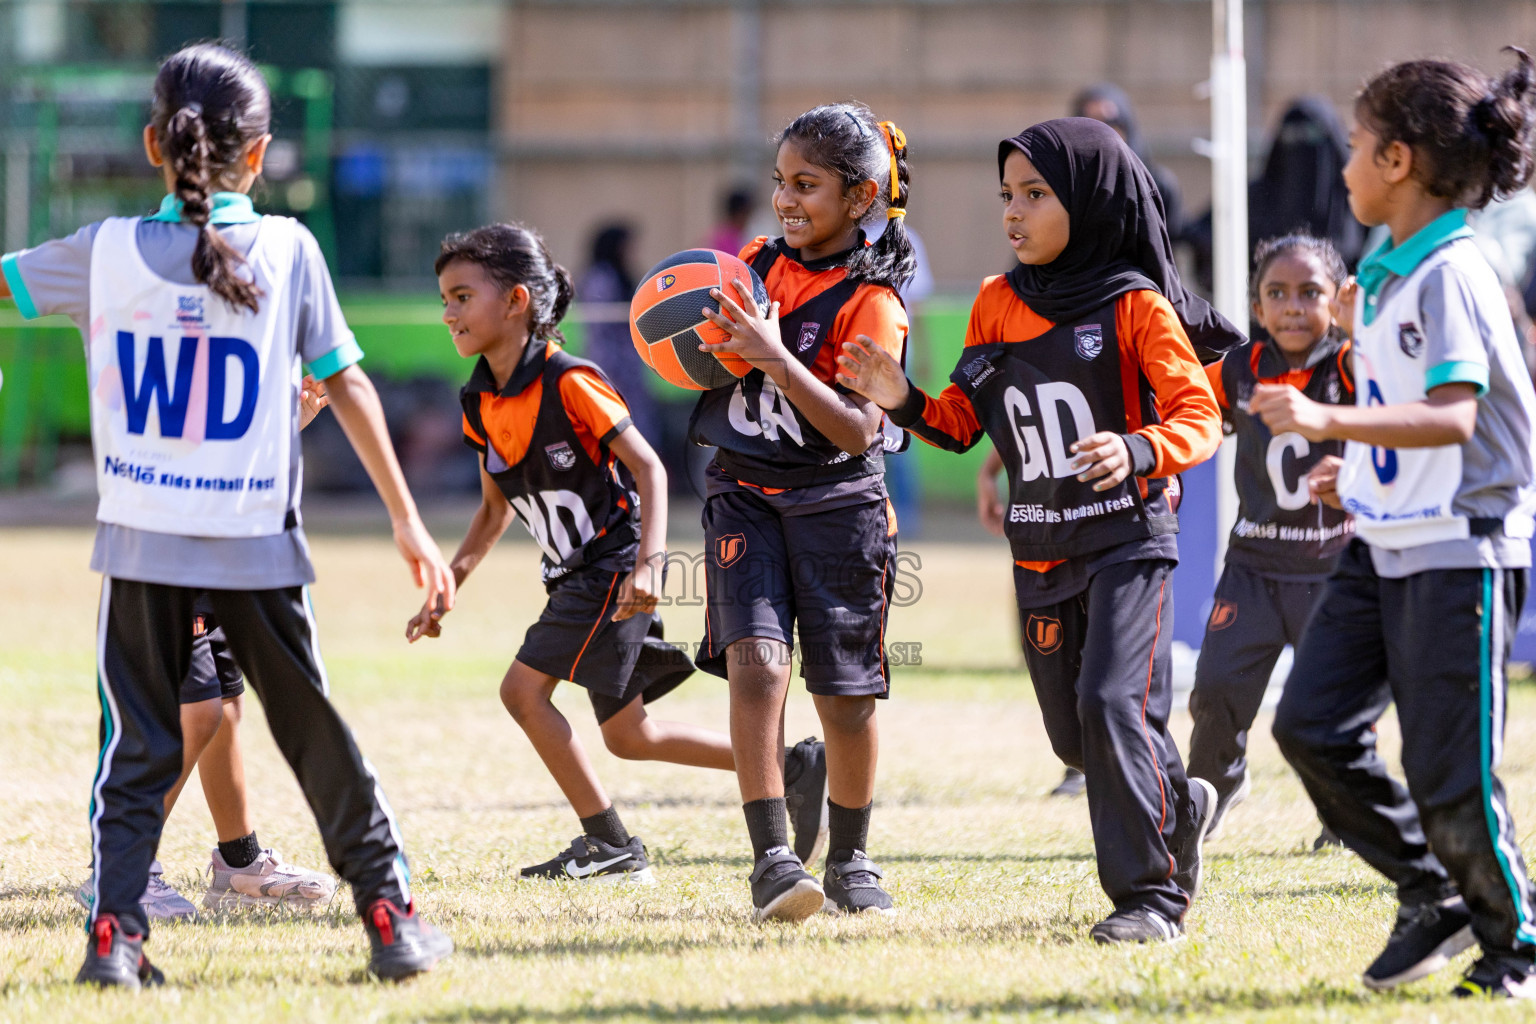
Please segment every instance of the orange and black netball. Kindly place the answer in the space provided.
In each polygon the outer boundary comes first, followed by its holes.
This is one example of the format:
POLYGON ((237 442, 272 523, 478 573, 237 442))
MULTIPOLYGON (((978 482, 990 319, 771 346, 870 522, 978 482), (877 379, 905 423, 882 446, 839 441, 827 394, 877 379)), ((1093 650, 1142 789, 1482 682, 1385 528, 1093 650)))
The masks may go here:
POLYGON ((723 342, 729 336, 703 316, 701 309, 719 310, 719 302, 709 294, 713 288, 739 302, 741 298, 731 282, 738 280, 749 282, 754 301, 760 309, 766 308, 769 299, 763 282, 752 269, 734 255, 712 249, 693 249, 674 254, 654 266, 639 285, 631 301, 630 318, 632 340, 643 361, 671 384, 690 390, 706 390, 733 385, 752 368, 740 357, 727 353, 718 356, 698 350, 699 344, 723 342))

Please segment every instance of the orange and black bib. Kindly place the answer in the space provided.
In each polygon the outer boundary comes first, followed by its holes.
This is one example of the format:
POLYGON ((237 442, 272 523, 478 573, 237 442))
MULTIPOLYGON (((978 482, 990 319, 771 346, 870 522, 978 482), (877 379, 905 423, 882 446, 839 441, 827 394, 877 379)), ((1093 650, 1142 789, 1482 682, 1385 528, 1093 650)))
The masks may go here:
MULTIPOLYGON (((862 455, 850 456, 816 429, 761 370, 754 369, 733 386, 703 392, 690 420, 689 437, 696 445, 717 446, 716 465, 731 477, 757 485, 778 488, 796 488, 882 474, 885 439, 879 438, 862 455)), ((845 278, 793 309, 780 312, 780 334, 791 355, 808 368, 814 365, 841 309, 852 299, 860 284, 845 278)), ((766 242, 750 264, 764 281, 777 259, 788 258, 776 242, 766 242)))
MULTIPOLYGON (((608 458, 607 443, 600 444, 604 464, 595 463, 575 433, 560 395, 560 377, 580 367, 609 382, 598 366, 557 349, 549 354, 531 353, 528 367, 542 378, 542 393, 525 454, 515 465, 506 465, 493 442, 483 448, 485 467, 543 552, 542 577, 550 585, 575 569, 594 565, 614 570, 632 566, 639 539, 638 502, 631 473, 620 461, 608 458)), ((468 385, 461 392, 461 405, 469 424, 479 436, 491 441, 481 414, 480 395, 496 387, 482 356, 468 385)), ((515 388, 523 367, 508 385, 515 388)))
POLYGON ((1130 478, 1106 491, 1094 491, 1092 482, 1079 482, 1071 468, 1073 442, 1099 431, 1128 433, 1127 398, 1138 407, 1142 424, 1158 423, 1150 385, 1142 378, 1136 395, 1124 396, 1114 301, 1076 323, 1058 324, 1040 336, 1021 342, 1002 342, 967 347, 950 379, 969 399, 979 421, 1003 458, 1009 481, 1010 501, 1005 517, 1005 529, 1015 560, 1035 562, 1074 558, 1138 539, 1177 532, 1177 519, 1168 500, 1167 481, 1130 478))

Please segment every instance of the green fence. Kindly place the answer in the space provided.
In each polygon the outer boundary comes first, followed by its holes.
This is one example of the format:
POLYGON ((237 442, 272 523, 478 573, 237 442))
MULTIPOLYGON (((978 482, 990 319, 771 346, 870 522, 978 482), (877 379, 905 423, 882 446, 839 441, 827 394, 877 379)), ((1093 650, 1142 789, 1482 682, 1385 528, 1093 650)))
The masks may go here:
MULTIPOLYGON (((0 306, 0 371, 5 375, 0 390, 0 489, 47 482, 55 466, 59 441, 89 438, 89 418, 83 348, 79 334, 65 317, 51 317, 27 323, 8 301, 0 306)), ((347 318, 367 356, 364 365, 372 375, 395 380, 426 376, 458 382, 468 374, 468 364, 457 355, 440 320, 440 307, 435 300, 352 294, 342 299, 347 318)), ((942 387, 962 348, 969 304, 961 300, 936 299, 922 306, 914 341, 913 372, 930 392, 942 387)), ((928 495, 965 500, 973 493, 973 480, 982 456, 979 450, 960 458, 914 441, 923 487, 928 495)), ((691 394, 672 388, 657 378, 651 382, 656 396, 664 402, 691 402, 691 394)), ((564 329, 573 352, 581 352, 581 324, 574 319, 564 329)))

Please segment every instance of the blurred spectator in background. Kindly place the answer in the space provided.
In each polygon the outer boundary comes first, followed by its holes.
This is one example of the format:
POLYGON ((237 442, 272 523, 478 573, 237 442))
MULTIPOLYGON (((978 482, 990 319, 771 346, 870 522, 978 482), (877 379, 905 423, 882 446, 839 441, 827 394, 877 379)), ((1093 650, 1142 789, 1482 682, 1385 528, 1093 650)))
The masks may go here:
POLYGON ((577 281, 575 295, 576 302, 589 306, 583 325, 583 356, 598 364, 626 401, 636 429, 655 447, 661 448, 659 412, 650 388, 653 372, 645 366, 635 349, 630 334, 627 309, 635 288, 636 281, 629 267, 629 251, 633 232, 628 224, 616 222, 601 226, 593 237, 590 252, 590 263, 577 281))
POLYGON ((722 204, 722 218, 712 229, 705 243, 706 247, 736 255, 750 238, 747 230, 755 202, 754 194, 746 188, 735 188, 725 195, 722 204))
POLYGON ((1529 370, 1536 374, 1536 329, 1533 325, 1531 300, 1536 298, 1536 229, 1536 192, 1527 186, 1506 199, 1494 202, 1469 216, 1469 223, 1474 229, 1474 241, 1498 275, 1504 288, 1529 370))
MULTIPOLYGON (((1347 134, 1333 104, 1323 97, 1303 97, 1293 101, 1285 111, 1271 143, 1261 176, 1249 186, 1249 241, 1251 250, 1261 240, 1300 230, 1332 242, 1352 272, 1364 250, 1366 231, 1350 211, 1341 171, 1348 159, 1347 134)), ((1197 277, 1202 288, 1212 288, 1212 238, 1211 215, 1209 211, 1185 233, 1195 250, 1197 277)))
POLYGON ((1165 220, 1172 240, 1180 240, 1184 227, 1181 190, 1176 177, 1166 168, 1154 162, 1127 94, 1115 84, 1104 82, 1087 87, 1076 96, 1071 107, 1072 116, 1088 117, 1108 124, 1116 130, 1149 171, 1163 199, 1165 220))

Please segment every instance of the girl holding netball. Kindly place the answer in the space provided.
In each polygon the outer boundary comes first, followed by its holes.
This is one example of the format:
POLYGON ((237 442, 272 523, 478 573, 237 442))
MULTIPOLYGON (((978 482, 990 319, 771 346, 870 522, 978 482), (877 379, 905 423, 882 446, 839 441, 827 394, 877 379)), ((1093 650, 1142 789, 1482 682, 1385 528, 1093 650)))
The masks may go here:
POLYGON ((1171 700, 1171 573, 1177 558, 1174 475, 1210 457, 1220 441, 1220 414, 1190 338, 1207 351, 1221 351, 1242 338, 1206 304, 1184 291, 1174 268, 1160 200, 1149 174, 1111 127, 1090 119, 1072 118, 1040 123, 998 146, 1004 228, 1019 263, 1009 274, 986 279, 973 306, 963 355, 946 391, 932 398, 910 383, 891 355, 860 341, 843 345, 838 380, 890 412, 892 420, 935 446, 964 452, 986 434, 1004 457, 1011 495, 1004 523, 1015 561, 1015 584, 1031 676, 1054 750, 1063 761, 1084 771, 1100 878, 1115 910, 1090 933, 1100 943, 1166 941, 1181 937, 1186 910, 1199 887, 1201 842, 1216 801, 1209 784, 1187 778, 1166 724, 1171 700))
POLYGON ((901 360, 909 323, 897 289, 916 265, 903 224, 908 190, 905 135, 891 122, 878 122, 865 106, 842 104, 815 108, 796 118, 778 138, 772 205, 785 233, 776 239, 757 238, 739 253, 765 282, 772 308, 760 311, 744 283, 718 297, 723 312, 704 311, 730 338, 701 350, 739 355, 753 367, 736 386, 704 392, 691 420, 690 439, 719 449, 708 471, 704 514, 709 617, 699 665, 730 680, 732 746, 755 863, 749 879, 756 918, 800 921, 821 909, 886 912, 894 907, 867 849, 878 746, 875 706, 890 690, 883 635, 894 574, 896 523, 883 484, 882 410, 834 382, 837 346, 857 337, 895 362, 901 360), (798 629, 802 673, 824 728, 828 779, 829 855, 819 884, 787 841, 785 773, 781 759, 793 637, 798 629), (867 244, 860 224, 883 216, 888 226, 875 245, 867 244))
MULTIPOLYGON (((482 502, 450 566, 461 586, 517 515, 543 551, 542 577, 549 599, 502 681, 501 700, 532 743, 579 817, 583 832, 559 856, 521 870, 524 879, 653 882, 645 846, 627 831, 570 724, 551 701, 558 682, 568 679, 587 690, 608 750, 621 757, 732 770, 730 737, 712 730, 649 718, 644 705, 671 691, 694 672, 689 656, 664 642, 657 605, 662 593, 667 517, 666 473, 654 451, 632 423, 628 408, 600 367, 565 353, 558 326, 573 295, 570 274, 552 260, 539 234, 518 224, 494 224, 445 239, 436 263, 447 326, 460 356, 479 358, 461 396, 465 442, 481 454, 482 502)), ((429 600, 407 626, 408 640, 439 636, 444 609, 429 600)), ((818 744, 806 741, 791 753, 814 776, 820 761, 818 744)))
POLYGON ((422 524, 392 451, 375 391, 356 363, 363 355, 343 320, 322 256, 310 234, 293 220, 256 215, 248 198, 269 144, 270 97, 260 73, 245 57, 205 43, 179 51, 162 65, 155 80, 151 123, 143 135, 148 159, 162 170, 169 195, 153 218, 113 218, 3 260, 5 286, 24 315, 71 314, 86 336, 99 506, 93 568, 103 573, 97 647, 103 742, 90 807, 94 876, 86 954, 78 982, 135 988, 163 980, 142 953, 149 926, 139 905, 163 822, 163 799, 183 767, 178 691, 190 668, 194 606, 204 598, 222 623, 229 646, 264 704, 270 726, 317 819, 332 867, 350 882, 371 943, 370 972, 395 979, 426 970, 451 951, 452 942, 417 916, 398 827, 375 777, 329 698, 305 586, 314 577, 299 516, 299 393, 302 362, 327 386, 331 404, 390 511, 397 546, 418 581, 447 606, 453 599, 452 577, 422 524))
POLYGON ((1475 940, 1482 949, 1456 993, 1521 999, 1536 996, 1536 922, 1532 892, 1505 792, 1497 774, 1505 729, 1506 663, 1529 583, 1533 502, 1532 424, 1536 400, 1498 277, 1471 238, 1465 215, 1526 186, 1531 176, 1536 62, 1516 48, 1517 67, 1498 80, 1462 64, 1428 60, 1398 64, 1370 80, 1358 97, 1344 178, 1353 212, 1364 225, 1386 225, 1391 236, 1360 263, 1352 321, 1357 402, 1350 407, 1319 403, 1292 388, 1260 386, 1250 405, 1272 431, 1293 431, 1313 442, 1346 441, 1343 465, 1313 473, 1313 488, 1354 515, 1356 530, 1303 637, 1273 725, 1281 750, 1300 775, 1327 827, 1396 885, 1400 907, 1387 947, 1364 972, 1365 986, 1381 991, 1427 975, 1475 940), (1390 777, 1376 747, 1375 722, 1394 701, 1401 728, 1406 790, 1390 777))

